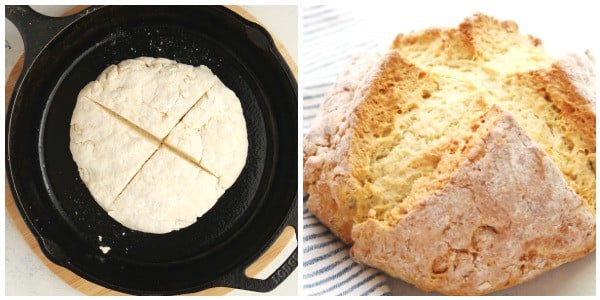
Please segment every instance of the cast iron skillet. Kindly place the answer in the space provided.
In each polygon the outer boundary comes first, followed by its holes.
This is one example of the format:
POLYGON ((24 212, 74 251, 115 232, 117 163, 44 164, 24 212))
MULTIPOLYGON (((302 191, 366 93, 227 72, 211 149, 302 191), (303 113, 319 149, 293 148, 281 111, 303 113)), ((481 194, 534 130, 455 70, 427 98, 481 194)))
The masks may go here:
POLYGON ((223 7, 145 7, 139 6, 93 7, 73 16, 57 18, 43 16, 26 7, 8 6, 5 14, 19 29, 25 44, 24 68, 13 93, 7 115, 6 154, 7 175, 14 198, 25 221, 37 239, 45 255, 52 261, 71 270, 85 279, 115 290, 136 294, 170 294, 189 293, 212 287, 221 286, 264 292, 274 289, 297 265, 297 250, 266 280, 249 279, 244 272, 274 241, 286 226, 297 228, 297 82, 266 30, 223 7), (211 210, 190 227, 164 235, 148 234, 127 229, 112 219, 97 205, 82 182, 69 150, 69 124, 78 91, 110 64, 141 56, 164 57, 192 65, 206 64, 240 98, 247 124, 249 141, 248 159, 240 177, 211 210), (105 256, 99 249, 100 245, 112 247, 105 256))

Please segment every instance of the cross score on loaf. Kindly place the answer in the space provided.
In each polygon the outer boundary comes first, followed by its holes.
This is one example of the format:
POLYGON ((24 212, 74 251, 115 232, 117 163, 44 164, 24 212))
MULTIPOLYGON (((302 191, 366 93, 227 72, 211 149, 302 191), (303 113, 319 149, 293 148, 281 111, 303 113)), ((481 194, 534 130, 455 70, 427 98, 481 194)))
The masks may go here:
POLYGON ((246 125, 239 99, 205 66, 194 67, 163 58, 141 57, 123 61, 117 65, 110 66, 80 91, 72 117, 70 149, 83 181, 96 201, 113 218, 128 228, 151 233, 165 233, 189 226, 213 206, 221 195, 234 183, 245 165, 248 147, 246 125))
POLYGON ((449 294, 485 294, 523 282, 559 265, 578 258, 592 251, 595 245, 595 96, 593 75, 588 57, 562 62, 556 61, 545 52, 539 39, 519 33, 516 23, 479 14, 466 19, 458 28, 429 30, 398 36, 387 53, 361 55, 353 58, 326 96, 319 113, 304 142, 304 189, 309 195, 308 208, 351 248, 354 260, 380 269, 423 289, 449 294))

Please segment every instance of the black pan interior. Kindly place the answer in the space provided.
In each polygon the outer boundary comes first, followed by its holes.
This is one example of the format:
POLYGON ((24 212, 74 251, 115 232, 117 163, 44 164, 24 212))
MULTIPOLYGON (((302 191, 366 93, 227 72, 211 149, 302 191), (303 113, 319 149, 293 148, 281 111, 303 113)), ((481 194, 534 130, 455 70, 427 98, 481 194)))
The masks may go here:
POLYGON ((57 36, 39 56, 26 76, 12 107, 8 143, 11 175, 20 207, 30 225, 37 233, 50 259, 75 271, 84 277, 122 291, 138 293, 164 293, 187 292, 211 286, 221 276, 236 268, 250 264, 277 236, 291 210, 295 214, 294 200, 297 193, 297 86, 289 70, 263 31, 221 7, 105 7, 79 20, 57 36), (190 227, 164 235, 148 234, 127 229, 110 218, 96 203, 81 180, 69 149, 69 124, 78 92, 109 65, 140 56, 163 57, 193 65, 207 65, 240 99, 247 124, 249 144, 248 159, 240 177, 211 210, 190 227), (99 245, 112 247, 106 256, 99 251, 99 245))

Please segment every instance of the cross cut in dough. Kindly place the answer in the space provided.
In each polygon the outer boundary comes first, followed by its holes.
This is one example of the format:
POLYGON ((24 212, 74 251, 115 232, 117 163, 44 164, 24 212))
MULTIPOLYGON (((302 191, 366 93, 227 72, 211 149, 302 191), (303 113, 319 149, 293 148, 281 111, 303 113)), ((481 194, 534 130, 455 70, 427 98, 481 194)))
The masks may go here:
POLYGON ((235 93, 228 88, 205 66, 193 67, 162 58, 141 57, 122 62, 103 71, 97 79, 84 87, 80 93, 72 116, 70 149, 79 170, 80 176, 94 198, 108 214, 127 228, 152 233, 165 233, 191 225, 201 216, 214 206, 218 199, 236 180, 245 165, 248 145, 245 120, 240 102, 235 93))

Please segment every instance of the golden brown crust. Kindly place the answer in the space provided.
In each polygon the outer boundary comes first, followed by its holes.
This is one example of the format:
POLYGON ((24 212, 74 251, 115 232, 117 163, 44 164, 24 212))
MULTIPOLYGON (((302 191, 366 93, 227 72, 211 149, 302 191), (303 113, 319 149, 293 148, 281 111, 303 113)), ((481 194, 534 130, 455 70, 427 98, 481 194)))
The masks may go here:
POLYGON ((470 45, 475 53, 475 57, 485 57, 484 53, 489 51, 486 46, 488 44, 501 44, 507 35, 518 34, 518 25, 512 21, 499 21, 491 17, 481 14, 476 14, 469 18, 459 25, 459 30, 464 36, 465 44, 470 45))
POLYGON ((564 71, 558 64, 554 64, 550 70, 546 71, 544 75, 539 80, 546 86, 546 90, 551 101, 557 104, 558 108, 563 116, 568 119, 571 126, 571 131, 582 135, 585 140, 587 146, 595 152, 596 137, 595 126, 589 126, 596 123, 596 116, 594 111, 591 107, 590 101, 582 97, 564 71))
MULTIPOLYGON (((533 90, 541 97, 551 104, 550 107, 561 116, 565 120, 561 123, 566 137, 576 137, 582 139, 582 147, 586 152, 587 157, 595 171, 596 137, 595 123, 596 125, 596 114, 590 99, 584 98, 568 75, 558 63, 554 63, 549 69, 537 70, 521 73, 516 73, 507 77, 506 81, 510 84, 525 86, 533 90)), ((595 190, 590 188, 579 193, 594 214, 596 210, 595 195, 595 190)), ((566 172, 565 176, 573 176, 572 172, 566 172)), ((579 168, 578 172, 583 171, 579 168)))
POLYGON ((351 173, 350 160, 354 121, 353 112, 362 100, 354 97, 356 91, 362 86, 362 82, 368 80, 368 73, 378 65, 381 59, 381 55, 371 53, 355 56, 348 64, 338 77, 335 84, 325 97, 322 107, 309 132, 304 139, 304 190, 310 195, 307 203, 308 209, 346 243, 352 243, 350 238, 354 206, 351 197, 359 196, 356 182, 351 173))
POLYGON ((403 34, 401 33, 397 35, 391 46, 391 49, 399 49, 408 46, 419 44, 429 44, 438 39, 439 39, 442 33, 442 30, 438 28, 432 28, 430 29, 424 30, 416 34, 403 34))
POLYGON ((394 118, 400 114, 405 114, 417 108, 415 100, 426 96, 422 92, 435 89, 435 83, 424 71, 402 58, 397 51, 391 50, 382 62, 379 68, 367 85, 357 91, 355 97, 360 100, 361 104, 357 106, 354 112, 356 119, 352 149, 351 166, 353 177, 357 179, 361 192, 361 196, 357 202, 353 221, 362 222, 366 217, 371 205, 377 202, 379 197, 371 188, 370 176, 372 172, 370 165, 377 155, 377 149, 381 147, 380 140, 388 137, 394 130, 394 118))
POLYGON ((584 53, 571 53, 560 58, 556 65, 558 67, 562 70, 578 94, 588 101, 589 101, 593 108, 592 110, 595 111, 596 99, 596 88, 595 59, 589 50, 584 53))
MULTIPOLYGON (((309 193, 308 209, 346 243, 351 244, 351 230, 355 217, 358 204, 355 199, 368 199, 371 195, 369 188, 364 188, 373 147, 369 144, 371 136, 382 137, 392 132, 392 121, 395 114, 403 113, 413 108, 403 101, 403 97, 414 97, 422 91, 416 87, 434 84, 426 78, 426 73, 401 58, 397 52, 392 50, 385 55, 364 77, 361 84, 334 88, 326 97, 326 107, 335 102, 340 110, 332 112, 326 108, 305 139, 304 154, 304 180, 305 190, 309 193), (334 128, 337 135, 327 135, 334 128), (334 137, 333 143, 330 137, 334 137)), ((354 62, 350 66, 357 66, 354 62)))
POLYGON ((596 117, 589 100, 584 98, 576 89, 572 81, 558 64, 553 64, 550 69, 544 70, 536 70, 528 72, 512 74, 509 78, 511 84, 521 84, 535 90, 541 96, 548 102, 555 104, 554 110, 561 114, 564 118, 568 119, 569 130, 575 132, 583 137, 588 148, 595 150, 595 127, 590 125, 596 123, 596 117))
POLYGON ((432 196, 425 199, 396 225, 391 227, 373 219, 354 226, 352 236, 355 242, 351 250, 352 256, 360 262, 379 268, 424 290, 433 290, 448 294, 485 294, 517 284, 535 277, 547 270, 580 257, 592 251, 595 245, 595 218, 564 180, 559 170, 546 154, 538 148, 510 115, 494 107, 479 123, 464 152, 464 158, 458 170, 453 174, 451 182, 432 196))

